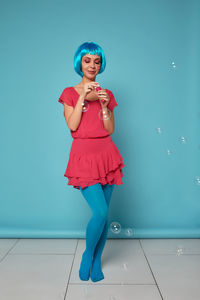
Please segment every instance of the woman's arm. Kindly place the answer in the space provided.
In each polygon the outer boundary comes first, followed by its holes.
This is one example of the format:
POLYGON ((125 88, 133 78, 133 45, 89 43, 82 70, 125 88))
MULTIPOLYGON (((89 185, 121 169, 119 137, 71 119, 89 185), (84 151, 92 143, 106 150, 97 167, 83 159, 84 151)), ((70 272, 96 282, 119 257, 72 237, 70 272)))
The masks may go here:
MULTIPOLYGON (((111 116, 108 120, 104 119, 103 118, 104 127, 108 132, 110 135, 114 132, 114 112, 111 112, 111 116)), ((103 112, 105 112, 105 114, 108 114, 107 110, 107 106, 106 108, 102 108, 103 112)))
POLYGON ((66 121, 67 124, 70 130, 75 131, 76 131, 80 123, 82 114, 82 104, 84 101, 84 95, 80 95, 80 96, 77 102, 75 107, 70 106, 65 103, 64 104, 64 114, 66 121))

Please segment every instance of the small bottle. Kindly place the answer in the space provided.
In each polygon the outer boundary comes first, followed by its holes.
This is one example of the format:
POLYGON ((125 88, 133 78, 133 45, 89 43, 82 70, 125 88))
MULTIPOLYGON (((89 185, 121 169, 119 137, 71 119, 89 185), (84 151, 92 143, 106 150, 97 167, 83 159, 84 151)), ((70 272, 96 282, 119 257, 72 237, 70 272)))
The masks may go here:
MULTIPOLYGON (((101 87, 99 85, 97 88, 96 86, 96 91, 97 91, 101 90, 101 87)), ((99 100, 103 103, 104 101, 104 99, 99 100)))

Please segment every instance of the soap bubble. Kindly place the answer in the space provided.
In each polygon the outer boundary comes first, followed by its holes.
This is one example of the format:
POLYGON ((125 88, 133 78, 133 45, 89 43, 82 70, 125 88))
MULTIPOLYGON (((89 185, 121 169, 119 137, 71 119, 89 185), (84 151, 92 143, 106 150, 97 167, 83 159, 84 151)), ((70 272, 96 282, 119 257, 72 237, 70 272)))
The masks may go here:
POLYGON ((197 177, 196 175, 195 180, 196 185, 200 185, 200 177, 198 175, 197 177))
POLYGON ((100 110, 98 115, 101 120, 107 120, 111 118, 111 112, 107 107, 107 113, 106 111, 102 109, 100 110))
POLYGON ((186 138, 183 136, 180 137, 180 141, 183 145, 183 143, 186 143, 186 138))
POLYGON ((168 155, 171 155, 172 153, 172 151, 168 149, 167 152, 168 155))
POLYGON ((62 299, 65 297, 65 292, 63 291, 64 292, 60 292, 59 296, 61 300, 62 299))
POLYGON ((133 234, 133 229, 131 228, 126 228, 125 231, 125 235, 128 236, 134 235, 133 234))
POLYGON ((185 248, 181 245, 179 245, 176 249, 176 254, 179 255, 183 254, 185 252, 185 248))
POLYGON ((161 128, 156 128, 157 133, 161 134, 162 133, 161 128))
POLYGON ((120 223, 116 222, 112 222, 110 225, 110 228, 113 233, 118 234, 121 232, 121 227, 120 223))
POLYGON ((127 263, 123 263, 122 265, 122 269, 126 271, 128 270, 128 264, 127 263))
POLYGON ((82 112, 84 112, 88 111, 89 107, 89 104, 87 100, 84 100, 83 104, 82 102, 82 112))
POLYGON ((174 61, 173 63, 172 61, 171 65, 174 70, 176 70, 177 67, 174 61))

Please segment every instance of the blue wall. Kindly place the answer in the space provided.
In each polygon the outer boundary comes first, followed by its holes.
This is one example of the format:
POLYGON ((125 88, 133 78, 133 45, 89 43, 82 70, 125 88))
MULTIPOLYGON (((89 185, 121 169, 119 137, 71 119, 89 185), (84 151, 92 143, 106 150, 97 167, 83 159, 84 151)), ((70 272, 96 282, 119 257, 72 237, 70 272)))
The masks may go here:
MULTIPOLYGON (((185 1, 163 0, 139 1, 77 1, 17 1, 1 2, 0 22, 1 28, 1 121, 0 216, 0 237, 84 238, 87 224, 92 214, 88 205, 79 191, 68 185, 64 173, 67 165, 72 139, 63 115, 63 106, 57 101, 64 87, 77 85, 82 79, 73 69, 73 55, 78 46, 85 41, 94 41, 103 47, 107 61, 106 70, 95 78, 101 85, 114 93, 118 106, 115 110, 115 133, 111 136, 120 151, 125 163, 123 185, 115 186, 112 197, 109 214, 110 222, 120 222, 122 229, 130 227, 135 231, 131 238, 191 238, 200 237, 200 178, 200 151, 200 93, 199 87, 200 63, 200 42, 199 38, 200 18, 200 4, 199 0, 185 1), (185 144, 180 141, 181 135, 185 138, 185 144)), ((119 234, 108 233, 110 238, 126 237, 123 230, 119 234)))

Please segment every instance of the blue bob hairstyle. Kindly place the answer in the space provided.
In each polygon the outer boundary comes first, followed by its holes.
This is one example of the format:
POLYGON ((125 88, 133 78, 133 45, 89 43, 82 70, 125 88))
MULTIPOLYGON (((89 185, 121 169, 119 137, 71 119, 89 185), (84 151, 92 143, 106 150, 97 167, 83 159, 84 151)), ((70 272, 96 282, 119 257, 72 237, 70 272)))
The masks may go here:
POLYGON ((82 77, 84 75, 82 71, 81 61, 82 57, 88 53, 89 53, 92 55, 96 54, 97 55, 101 57, 101 67, 98 73, 99 74, 103 72, 105 68, 106 64, 106 61, 104 53, 102 49, 97 43, 93 42, 86 42, 82 44, 77 48, 77 49, 74 56, 74 60, 73 65, 76 72, 82 77))

